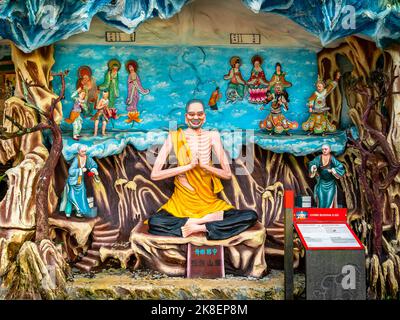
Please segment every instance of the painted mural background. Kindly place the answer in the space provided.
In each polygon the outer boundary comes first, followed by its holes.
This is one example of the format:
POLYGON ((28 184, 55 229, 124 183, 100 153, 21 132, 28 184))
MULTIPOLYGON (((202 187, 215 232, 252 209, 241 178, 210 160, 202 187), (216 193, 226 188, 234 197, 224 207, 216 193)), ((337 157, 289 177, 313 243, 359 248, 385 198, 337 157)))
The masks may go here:
MULTIPOLYGON (((250 48, 198 47, 136 47, 119 45, 113 46, 89 45, 55 45, 55 63, 53 70, 70 69, 70 74, 67 79, 66 98, 63 104, 63 114, 67 117, 74 103, 71 97, 76 85, 78 68, 83 65, 91 66, 97 86, 103 82, 108 60, 115 58, 121 62, 122 66, 119 72, 119 82, 120 95, 115 104, 119 114, 126 114, 127 83, 128 73, 125 68, 125 62, 132 59, 137 61, 139 66, 138 71, 143 87, 150 90, 149 95, 141 95, 137 106, 143 121, 134 125, 124 122, 125 116, 108 124, 108 130, 136 130, 145 131, 153 129, 168 129, 170 121, 178 121, 178 125, 183 124, 185 103, 192 98, 201 99, 206 105, 213 90, 218 85, 223 96, 218 105, 219 111, 207 110, 207 127, 221 130, 246 129, 259 129, 258 124, 269 113, 269 107, 262 111, 259 105, 253 105, 245 100, 234 104, 225 104, 225 93, 228 83, 223 77, 230 69, 229 61, 232 56, 239 56, 242 60, 241 72, 245 80, 249 80, 252 68, 251 59, 256 53, 264 58, 263 66, 267 79, 271 78, 276 62, 282 63, 283 71, 287 73, 286 79, 294 84, 287 90, 290 96, 289 111, 284 114, 290 119, 295 119, 300 123, 308 118, 306 100, 313 91, 317 75, 316 53, 310 50, 286 48, 257 49, 250 48)), ((83 124, 83 130, 93 129, 93 121, 86 117, 83 124)), ((72 130, 72 126, 63 122, 62 131, 72 130)), ((57 90, 57 82, 54 85, 57 90)))

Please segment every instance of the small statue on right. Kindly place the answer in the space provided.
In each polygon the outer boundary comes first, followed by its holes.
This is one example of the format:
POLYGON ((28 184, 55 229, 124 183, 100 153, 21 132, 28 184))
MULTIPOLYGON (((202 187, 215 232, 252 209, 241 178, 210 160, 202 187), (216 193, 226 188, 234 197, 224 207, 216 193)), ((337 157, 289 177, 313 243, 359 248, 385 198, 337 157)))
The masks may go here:
POLYGON ((345 169, 342 163, 335 158, 331 153, 331 149, 329 145, 325 144, 322 147, 322 154, 314 158, 308 165, 310 178, 316 178, 317 182, 314 188, 314 198, 318 208, 337 208, 337 187, 336 180, 341 178, 345 173, 345 169))
POLYGON ((329 111, 329 107, 326 106, 326 97, 336 88, 341 75, 340 76, 340 72, 337 72, 334 81, 329 81, 327 86, 323 80, 319 79, 316 84, 316 90, 310 97, 307 104, 309 109, 310 114, 311 114, 307 121, 302 124, 302 129, 308 132, 308 135, 315 134, 321 134, 324 136, 326 132, 332 133, 336 131, 336 126, 328 120, 327 111, 329 111))

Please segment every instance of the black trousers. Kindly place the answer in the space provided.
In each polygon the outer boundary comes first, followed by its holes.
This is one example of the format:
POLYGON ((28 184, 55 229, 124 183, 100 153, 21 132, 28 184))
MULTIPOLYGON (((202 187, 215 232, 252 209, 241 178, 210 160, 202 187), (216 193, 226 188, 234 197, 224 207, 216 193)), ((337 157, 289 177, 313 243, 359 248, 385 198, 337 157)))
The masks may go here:
MULTIPOLYGON (((206 223, 207 234, 206 236, 208 240, 219 240, 226 239, 239 234, 254 225, 257 221, 258 217, 256 212, 252 210, 241 210, 231 209, 224 212, 223 220, 206 223)), ((149 234, 168 236, 173 236, 182 237, 182 233, 181 229, 187 222, 188 218, 178 218, 172 215, 163 209, 149 218, 148 222, 149 226, 149 234)))

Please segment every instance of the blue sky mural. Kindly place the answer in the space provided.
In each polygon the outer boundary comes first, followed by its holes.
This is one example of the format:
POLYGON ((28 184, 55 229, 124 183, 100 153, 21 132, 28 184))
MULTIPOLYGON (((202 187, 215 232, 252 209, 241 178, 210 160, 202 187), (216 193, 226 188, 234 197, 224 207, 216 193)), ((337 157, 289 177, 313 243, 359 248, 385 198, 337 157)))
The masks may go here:
MULTIPOLYGON (((245 80, 249 79, 252 66, 251 59, 257 53, 264 58, 263 68, 268 79, 273 75, 275 62, 282 62, 283 70, 288 73, 286 79, 294 84, 288 91, 290 98, 290 110, 284 114, 290 119, 295 119, 301 124, 308 116, 306 105, 307 98, 313 91, 317 75, 316 53, 305 49, 273 48, 269 49, 209 47, 147 47, 87 45, 57 44, 55 54, 56 63, 52 70, 70 69, 70 73, 67 79, 66 98, 63 103, 63 115, 67 118, 74 102, 71 97, 76 85, 78 68, 83 65, 91 66, 97 84, 102 84, 109 59, 116 58, 123 64, 119 73, 120 95, 116 104, 119 114, 127 113, 125 102, 127 95, 127 82, 128 74, 124 66, 126 61, 133 59, 137 61, 139 66, 138 73, 141 79, 143 87, 150 90, 149 95, 141 95, 138 106, 143 122, 132 125, 124 122, 125 116, 108 125, 108 130, 134 130, 147 131, 153 129, 168 129, 170 121, 177 121, 178 125, 184 123, 184 108, 187 101, 193 98, 201 99, 207 105, 211 92, 219 85, 223 96, 218 105, 219 111, 207 110, 207 127, 211 128, 232 130, 237 128, 258 130, 258 123, 268 114, 268 109, 261 111, 260 106, 251 104, 246 101, 225 105, 225 93, 228 83, 222 78, 230 70, 229 59, 233 56, 241 56, 243 63, 241 70, 245 80)), ((84 130, 92 130, 93 122, 88 117, 84 121, 84 130)), ((62 129, 66 131, 71 130, 71 125, 63 122, 62 129)))

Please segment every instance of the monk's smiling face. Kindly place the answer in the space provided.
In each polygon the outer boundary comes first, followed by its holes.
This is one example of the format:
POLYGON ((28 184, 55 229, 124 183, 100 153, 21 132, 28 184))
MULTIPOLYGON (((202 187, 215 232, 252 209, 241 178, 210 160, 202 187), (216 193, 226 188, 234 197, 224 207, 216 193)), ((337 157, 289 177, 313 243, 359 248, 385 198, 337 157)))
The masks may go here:
POLYGON ((203 105, 199 102, 195 101, 197 102, 193 102, 188 106, 187 111, 185 116, 186 120, 186 124, 191 128, 193 129, 197 129, 201 128, 205 121, 206 117, 203 105))

